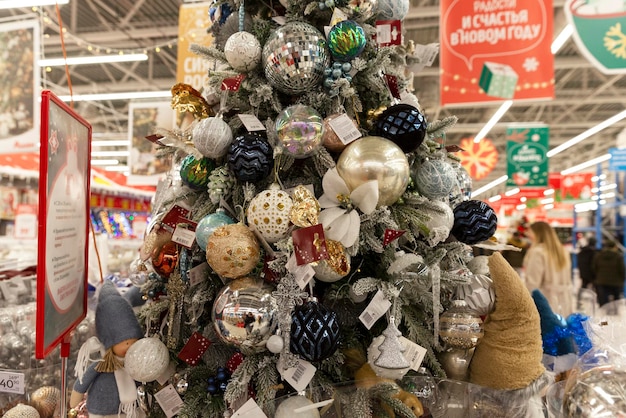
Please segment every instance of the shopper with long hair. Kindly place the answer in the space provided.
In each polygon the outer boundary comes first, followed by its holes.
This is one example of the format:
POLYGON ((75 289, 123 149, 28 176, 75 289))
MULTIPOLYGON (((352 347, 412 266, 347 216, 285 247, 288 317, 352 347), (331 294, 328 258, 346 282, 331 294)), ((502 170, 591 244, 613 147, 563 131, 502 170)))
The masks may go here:
POLYGON ((565 317, 573 312, 574 302, 573 288, 570 255, 560 241, 554 229, 547 222, 534 222, 528 230, 528 236, 532 243, 524 258, 524 276, 527 288, 531 291, 538 288, 549 301, 553 311, 565 317))

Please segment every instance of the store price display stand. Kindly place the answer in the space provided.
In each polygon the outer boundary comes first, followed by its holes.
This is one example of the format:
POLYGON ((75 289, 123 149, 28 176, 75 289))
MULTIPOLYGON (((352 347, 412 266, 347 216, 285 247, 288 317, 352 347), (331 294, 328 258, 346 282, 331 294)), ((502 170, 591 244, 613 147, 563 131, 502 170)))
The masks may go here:
POLYGON ((61 386, 60 417, 66 416, 67 361, 70 351, 70 344, 74 328, 85 318, 87 310, 88 242, 89 220, 91 125, 77 114, 50 91, 46 90, 42 92, 41 109, 38 228, 36 341, 35 354, 38 359, 44 359, 57 345, 61 344, 61 386))

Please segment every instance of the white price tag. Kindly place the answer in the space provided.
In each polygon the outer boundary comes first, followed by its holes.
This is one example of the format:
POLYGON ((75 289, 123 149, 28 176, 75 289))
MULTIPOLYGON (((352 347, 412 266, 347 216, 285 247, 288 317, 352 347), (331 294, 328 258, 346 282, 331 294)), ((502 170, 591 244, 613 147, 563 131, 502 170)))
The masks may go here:
POLYGON ((330 120, 329 124, 341 141, 342 143, 346 145, 357 139, 361 137, 362 135, 358 128, 352 119, 346 114, 342 114, 342 115, 330 120))
POLYGON ((176 371, 176 363, 172 361, 169 364, 165 371, 155 380, 161 385, 164 385, 169 379, 176 371))
POLYGON ((170 384, 155 394, 154 396, 157 401, 168 418, 175 416, 182 408, 184 404, 180 396, 174 388, 172 384, 170 384))
POLYGON ((25 385, 24 384, 24 374, 20 373, 10 372, 0 372, 0 392, 4 392, 18 394, 24 394, 25 385))
POLYGON ((405 337, 400 337, 399 340, 404 350, 402 354, 406 360, 410 363, 410 368, 413 370, 418 371, 420 367, 425 355, 427 350, 419 345, 410 340, 405 337))
POLYGON ((370 329, 376 321, 386 313, 392 305, 390 301, 386 299, 382 291, 379 290, 375 295, 367 307, 362 313, 359 317, 360 321, 365 325, 367 329, 370 329))
POLYGON ((258 131, 262 131, 267 130, 263 124, 256 116, 249 114, 238 114, 238 116, 246 128, 249 132, 258 131))
POLYGON ((171 241, 179 244, 184 246, 190 250, 195 240, 195 232, 186 228, 177 225, 172 236, 171 241))
POLYGON ((193 268, 188 271, 189 283, 190 286, 194 286, 202 282, 208 278, 209 273, 210 269, 208 263, 204 262, 193 268))
POLYGON ((413 55, 419 58, 420 62, 421 63, 426 66, 431 66, 439 52, 439 43, 433 43, 425 45, 415 44, 415 51, 413 55))
POLYGON ((247 402, 242 405, 230 418, 267 418, 267 417, 262 410, 251 397, 247 402))
POLYGON ((342 21, 348 20, 348 18, 347 14, 342 11, 339 7, 335 7, 332 15, 330 25, 331 27, 342 21))
POLYGON ((376 25, 376 41, 379 45, 382 44, 390 44, 392 40, 391 29, 391 25, 389 24, 378 24, 380 25, 376 25))
POLYGON ((286 269, 291 272, 294 276, 296 283, 299 285, 300 289, 304 289, 315 275, 315 271, 310 264, 306 264, 299 266, 297 264, 296 258, 294 254, 292 254, 285 265, 286 269))
POLYGON ((295 367, 285 370, 283 374, 285 379, 295 390, 299 392, 305 390, 315 374, 316 370, 315 366, 303 359, 299 359, 295 367))

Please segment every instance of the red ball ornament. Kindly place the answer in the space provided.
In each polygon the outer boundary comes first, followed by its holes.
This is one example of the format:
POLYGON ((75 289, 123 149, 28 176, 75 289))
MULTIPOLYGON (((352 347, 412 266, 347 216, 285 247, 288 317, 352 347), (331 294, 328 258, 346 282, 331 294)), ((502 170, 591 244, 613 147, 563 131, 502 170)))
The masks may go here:
POLYGON ((152 258, 152 265, 156 273, 164 277, 169 277, 176 267, 178 260, 178 249, 177 244, 169 240, 168 242, 161 246, 161 247, 152 258))

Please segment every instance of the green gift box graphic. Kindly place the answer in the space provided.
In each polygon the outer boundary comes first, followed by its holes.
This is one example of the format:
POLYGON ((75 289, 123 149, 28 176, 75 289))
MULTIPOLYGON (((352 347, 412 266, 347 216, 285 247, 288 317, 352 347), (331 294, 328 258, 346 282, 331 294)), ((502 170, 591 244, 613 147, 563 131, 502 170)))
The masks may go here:
POLYGON ((626 73, 626 2, 622 0, 567 0, 564 9, 568 22, 574 26, 574 39, 582 54, 603 73, 608 74, 626 73))
POLYGON ((508 65, 494 62, 485 62, 482 69, 479 82, 479 86, 484 90, 487 95, 508 99, 513 98, 518 80, 518 75, 513 68, 508 65))

